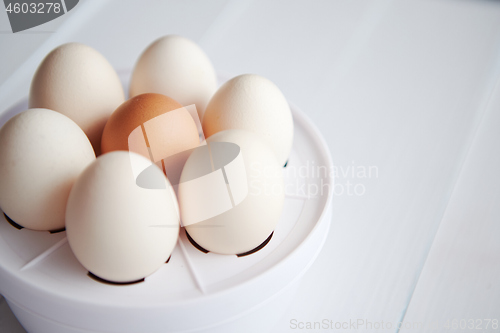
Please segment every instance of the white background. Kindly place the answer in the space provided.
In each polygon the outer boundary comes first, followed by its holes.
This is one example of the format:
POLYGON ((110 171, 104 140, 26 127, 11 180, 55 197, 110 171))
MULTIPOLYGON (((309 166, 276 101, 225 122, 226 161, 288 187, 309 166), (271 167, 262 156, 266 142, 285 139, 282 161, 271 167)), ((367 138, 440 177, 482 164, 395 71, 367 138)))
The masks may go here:
MULTIPOLYGON (((28 95, 30 80, 38 64, 51 49, 63 43, 73 41, 85 43, 99 50, 119 72, 130 70, 142 50, 155 39, 166 34, 180 34, 199 43, 212 60, 217 71, 233 75, 255 73, 268 77, 280 87, 287 98, 303 110, 315 123, 325 137, 339 171, 330 233, 323 251, 305 276, 297 297, 272 332, 321 331, 293 329, 291 321, 307 323, 326 320, 341 323, 360 320, 369 321, 375 326, 391 322, 393 327, 385 330, 360 326, 359 331, 397 332, 396 324, 404 320, 402 332, 426 332, 425 325, 438 325, 439 329, 426 331, 444 332, 447 321, 457 320, 458 332, 470 332, 470 328, 460 329, 460 320, 470 327, 472 318, 475 328, 482 319, 482 332, 494 332, 491 322, 486 330, 486 319, 500 319, 500 78, 500 3, 493 1, 354 0, 344 1, 268 1, 262 0, 170 1, 82 0, 75 9, 58 19, 25 32, 12 35, 5 11, 0 9, 0 113, 28 95), (364 178, 355 171, 372 166, 379 172, 364 178), (404 329, 420 322, 424 327, 404 329)), ((24 332, 1 299, 0 304, 0 332, 24 332)))

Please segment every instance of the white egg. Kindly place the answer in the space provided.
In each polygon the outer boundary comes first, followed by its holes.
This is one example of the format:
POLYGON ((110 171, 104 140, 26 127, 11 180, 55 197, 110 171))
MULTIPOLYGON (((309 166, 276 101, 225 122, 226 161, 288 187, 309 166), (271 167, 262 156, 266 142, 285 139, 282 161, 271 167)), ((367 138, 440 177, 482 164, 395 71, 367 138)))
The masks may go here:
POLYGON ((184 106, 195 104, 201 121, 207 104, 217 87, 216 76, 213 66, 207 56, 199 46, 189 39, 174 35, 170 35, 160 38, 147 47, 140 57, 134 68, 130 84, 130 97, 145 93, 159 93, 172 98, 184 106))
POLYGON ((46 108, 57 111, 67 116, 76 122, 88 136, 97 154, 100 155, 100 143, 103 129, 107 120, 113 111, 124 102, 125 98, 122 85, 117 74, 105 57, 91 47, 76 43, 68 43, 60 46, 48 54, 39 66, 32 80, 29 101, 30 108, 46 108))
POLYGON ((177 201, 169 182, 161 170, 144 157, 135 153, 120 151, 114 151, 100 156, 77 179, 69 197, 66 215, 66 227, 69 244, 76 257, 85 268, 98 277, 113 282, 129 282, 139 280, 155 272, 169 257, 175 246, 179 231, 179 217, 177 201))
POLYGON ((226 130, 207 138, 207 146, 201 146, 194 151, 187 161, 182 172, 178 195, 182 221, 190 237, 203 248, 209 251, 222 254, 240 254, 253 250, 265 241, 275 229, 282 212, 284 201, 283 176, 281 167, 277 162, 275 154, 268 145, 252 132, 241 130, 226 130), (231 146, 223 143, 231 143, 236 144, 231 146))
POLYGON ((64 228, 66 204, 72 185, 81 172, 96 158, 89 140, 77 124, 67 117, 54 111, 45 109, 30 109, 11 118, 0 130, 0 207, 15 223, 27 228, 37 230, 56 230, 64 228))
POLYGON ((291 150, 293 138, 293 118, 287 101, 277 86, 266 78, 251 74, 245 74, 231 79, 220 87, 209 102, 202 121, 204 134, 208 137, 220 131, 231 129, 245 129, 256 133, 272 147, 280 164, 284 166, 288 159, 291 150))

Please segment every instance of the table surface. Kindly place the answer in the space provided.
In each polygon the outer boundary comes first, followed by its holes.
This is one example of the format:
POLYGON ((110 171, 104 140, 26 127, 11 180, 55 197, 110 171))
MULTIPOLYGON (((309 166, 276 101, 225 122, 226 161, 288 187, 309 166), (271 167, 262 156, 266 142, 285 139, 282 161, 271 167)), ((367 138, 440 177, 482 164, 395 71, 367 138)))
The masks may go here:
MULTIPOLYGON (((118 71, 130 70, 143 49, 157 37, 173 33, 192 38, 205 50, 219 72, 231 74, 256 73, 269 78, 279 86, 287 98, 302 109, 320 129, 330 148, 337 169, 333 216, 330 231, 323 251, 305 276, 295 300, 271 332, 316 331, 299 328, 317 322, 343 326, 342 331, 434 332, 478 330, 491 333, 500 329, 500 178, 500 3, 492 1, 353 0, 345 1, 270 1, 262 0, 168 1, 82 0, 74 10, 53 21, 25 32, 11 34, 5 11, 0 12, 0 110, 5 110, 27 95, 31 78, 38 64, 52 48, 69 41, 85 43, 99 50, 118 71)), ((24 332, 2 298, 0 304, 0 332, 24 332)))

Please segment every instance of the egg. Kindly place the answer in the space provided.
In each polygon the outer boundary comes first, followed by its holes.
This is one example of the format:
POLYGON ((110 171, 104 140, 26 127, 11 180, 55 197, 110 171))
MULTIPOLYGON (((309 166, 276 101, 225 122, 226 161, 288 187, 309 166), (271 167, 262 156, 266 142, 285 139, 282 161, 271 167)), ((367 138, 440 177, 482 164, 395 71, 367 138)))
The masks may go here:
POLYGON ((46 108, 60 112, 75 121, 83 130, 89 138, 97 154, 100 155, 100 142, 104 126, 111 113, 125 100, 123 88, 116 72, 106 59, 99 52, 88 46, 76 43, 68 43, 60 46, 48 54, 39 66, 31 82, 29 101, 30 108, 46 108))
POLYGON ((69 245, 79 262, 95 276, 108 281, 121 283, 137 281, 153 273, 167 261, 177 242, 179 230, 179 218, 176 198, 168 181, 161 170, 144 157, 132 152, 117 151, 102 155, 86 168, 76 181, 70 193, 66 214, 67 223, 66 228, 69 245), (149 187, 140 186, 137 179, 147 170, 149 187))
POLYGON ((150 159, 154 162, 158 162, 160 167, 173 169, 170 164, 165 165, 165 158, 187 151, 198 146, 200 142, 197 127, 193 118, 187 109, 173 99, 163 95, 154 93, 149 93, 136 96, 123 103, 110 117, 103 131, 102 144, 102 153, 118 150, 129 150, 140 154, 150 159))
POLYGON ((290 108, 284 96, 276 85, 264 77, 252 74, 244 74, 236 77, 228 81, 219 88, 210 101, 206 109, 202 123, 204 134, 208 137, 220 131, 231 129, 242 129, 252 131, 259 135, 274 151, 278 161, 283 167, 286 163, 291 150, 293 138, 293 120, 290 108))
POLYGON ((160 38, 147 47, 138 60, 132 74, 129 93, 133 96, 150 92, 163 94, 171 97, 184 106, 195 104, 201 121, 208 101, 216 90, 217 86, 215 70, 208 57, 196 43, 186 38, 174 35, 170 35, 160 38))
POLYGON ((266 241, 273 232, 280 218, 284 202, 283 176, 281 168, 272 149, 254 133, 242 130, 227 130, 216 133, 207 139, 207 145, 198 147, 188 159, 182 172, 178 195, 182 222, 187 233, 196 244, 209 251, 221 254, 242 254, 253 250, 266 241))
POLYGON ((60 113, 46 109, 30 109, 11 118, 0 130, 0 206, 6 215, 19 225, 29 229, 54 231, 64 228, 66 205, 70 191, 74 182, 79 175, 95 158, 94 152, 88 138, 75 122, 60 113))

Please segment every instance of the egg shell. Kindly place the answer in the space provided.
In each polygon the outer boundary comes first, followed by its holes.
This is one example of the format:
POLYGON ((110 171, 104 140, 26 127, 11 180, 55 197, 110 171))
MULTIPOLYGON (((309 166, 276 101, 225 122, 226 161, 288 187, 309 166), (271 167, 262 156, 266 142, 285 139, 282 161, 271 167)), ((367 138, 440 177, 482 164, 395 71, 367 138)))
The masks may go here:
POLYGON ((100 155, 100 142, 103 129, 107 120, 111 114, 125 99, 123 88, 116 72, 104 56, 89 46, 77 43, 68 43, 60 46, 48 54, 39 66, 31 82, 29 104, 31 108, 46 108, 57 111, 67 116, 76 122, 88 136, 97 154, 100 155))
POLYGON ((136 96, 123 103, 110 117, 103 132, 102 143, 102 153, 118 150, 131 150, 148 158, 152 157, 155 162, 177 153, 191 149, 199 145, 199 134, 195 123, 189 112, 173 99, 163 95, 154 93, 149 93, 136 96), (132 149, 130 148, 142 147, 142 149, 132 149), (131 137, 131 132, 136 131, 131 137))
POLYGON ((84 171, 76 181, 69 198, 66 216, 68 242, 76 257, 85 268, 98 277, 113 282, 129 282, 141 279, 151 274, 166 262, 175 246, 179 231, 179 220, 178 207, 175 195, 168 181, 161 170, 147 159, 137 154, 130 152, 117 151, 102 155, 84 171), (148 170, 149 183, 157 184, 152 188, 143 188, 137 184, 137 170, 148 170))
MULTIPOLYGON (((252 132, 241 130, 227 130, 215 134, 207 139, 207 145, 220 142, 231 142, 239 146, 243 159, 248 191, 247 196, 231 209, 220 214, 195 224, 187 225, 186 230, 195 242, 206 250, 221 254, 240 254, 254 249, 266 240, 274 230, 280 218, 284 202, 284 190, 282 168, 277 162, 275 154, 268 145, 252 132)), ((181 177, 181 183, 197 177, 203 168, 196 150, 189 158, 184 167, 181 177)), ((186 207, 191 208, 190 202, 193 198, 186 195, 181 184, 178 194, 182 219, 186 207)))
POLYGON ((24 227, 35 230, 56 230, 64 228, 66 204, 72 185, 79 175, 95 158, 94 152, 88 139, 75 122, 60 113, 46 109, 30 109, 19 114, 10 119, 0 130, 0 206, 5 213, 18 224, 24 227))
POLYGON ((218 132, 229 129, 242 129, 251 131, 256 133, 273 148, 279 163, 283 166, 287 161, 291 150, 293 139, 293 120, 290 108, 284 96, 276 85, 264 77, 252 74, 244 74, 236 77, 228 81, 219 88, 210 101, 206 109, 202 123, 204 134, 208 137, 218 132))
POLYGON ((138 60, 133 71, 129 89, 130 96, 151 92, 163 94, 171 97, 185 106, 195 104, 201 121, 207 104, 217 87, 216 75, 212 63, 202 49, 194 42, 186 38, 174 35, 169 35, 160 38, 147 47, 138 60))

